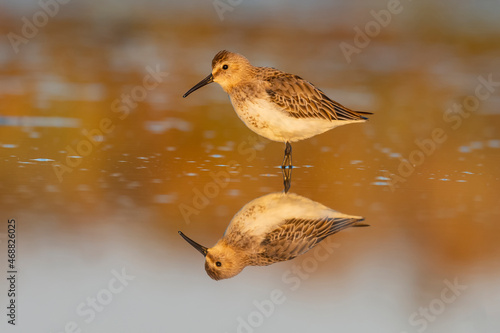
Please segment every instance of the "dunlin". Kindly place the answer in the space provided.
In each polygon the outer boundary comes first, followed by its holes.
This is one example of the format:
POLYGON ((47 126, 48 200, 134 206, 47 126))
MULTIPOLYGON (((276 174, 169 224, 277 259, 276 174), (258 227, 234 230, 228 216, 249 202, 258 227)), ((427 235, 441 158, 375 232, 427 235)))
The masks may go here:
POLYGON ((308 251, 327 237, 346 228, 351 227, 368 226, 360 222, 364 220, 361 216, 352 216, 343 214, 311 200, 293 193, 272 193, 256 199, 248 203, 233 217, 222 238, 211 248, 205 247, 192 240, 179 231, 180 235, 197 250, 205 256, 205 270, 210 277, 215 280, 230 278, 240 273, 248 265, 263 266, 292 259, 308 251))
POLYGON ((282 167, 291 167, 292 163, 291 158, 292 149, 290 143, 309 138, 341 125, 366 121, 366 116, 371 112, 354 111, 332 100, 311 83, 294 74, 289 74, 270 67, 255 67, 242 55, 223 50, 217 53, 212 61, 212 73, 193 87, 182 96, 186 97, 199 88, 216 81, 229 94, 231 102, 240 119, 254 132, 271 140, 286 143, 285 154, 282 167))

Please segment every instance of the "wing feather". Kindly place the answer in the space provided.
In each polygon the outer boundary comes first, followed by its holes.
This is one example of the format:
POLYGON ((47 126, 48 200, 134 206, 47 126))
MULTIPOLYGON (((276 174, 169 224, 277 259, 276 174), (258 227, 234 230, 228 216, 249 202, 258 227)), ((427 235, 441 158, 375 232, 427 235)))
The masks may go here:
POLYGON ((359 217, 351 218, 347 217, 341 218, 331 218, 327 217, 320 219, 290 219, 268 234, 261 244, 260 248, 262 249, 259 255, 261 262, 265 262, 266 264, 293 259, 299 255, 305 253, 327 237, 346 228, 353 226, 367 226, 364 224, 358 224, 364 219, 359 217))
POLYGON ((292 117, 301 118, 320 118, 330 120, 363 120, 368 119, 362 115, 372 114, 368 112, 354 111, 330 99, 319 89, 309 82, 296 75, 286 73, 275 70, 276 71, 264 78, 269 84, 266 91, 271 101, 277 104, 292 117))

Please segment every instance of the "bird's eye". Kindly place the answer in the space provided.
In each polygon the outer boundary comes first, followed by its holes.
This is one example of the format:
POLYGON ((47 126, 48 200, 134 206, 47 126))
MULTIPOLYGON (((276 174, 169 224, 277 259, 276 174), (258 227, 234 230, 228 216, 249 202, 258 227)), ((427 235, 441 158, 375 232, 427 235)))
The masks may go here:
POLYGON ((216 264, 217 267, 221 267, 221 262, 219 261, 217 261, 216 264))
POLYGON ((226 64, 225 64, 221 67, 225 70, 228 69, 228 65, 226 64))

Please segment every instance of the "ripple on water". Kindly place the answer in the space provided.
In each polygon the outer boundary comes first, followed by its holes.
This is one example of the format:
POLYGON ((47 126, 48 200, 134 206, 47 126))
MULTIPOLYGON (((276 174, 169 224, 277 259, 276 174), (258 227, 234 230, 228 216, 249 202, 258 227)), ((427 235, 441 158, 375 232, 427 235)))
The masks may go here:
POLYGON ((60 189, 56 186, 51 184, 47 184, 45 187, 45 192, 53 193, 60 192, 60 189))
POLYGON ((240 195, 241 193, 242 192, 238 189, 231 189, 227 191, 227 195, 229 196, 233 196, 235 197, 240 195))
POLYGON ((138 181, 131 181, 133 182, 129 182, 126 186, 128 189, 132 189, 139 188, 141 185, 142 184, 138 181))
POLYGON ((371 183, 371 184, 377 186, 388 186, 390 178, 382 176, 377 176, 375 179, 377 180, 371 183))
POLYGON ((154 203, 163 204, 167 204, 174 203, 177 199, 177 195, 174 193, 170 194, 160 194, 156 195, 153 197, 153 201, 154 203))
POLYGON ((216 131, 212 130, 206 130, 204 131, 203 132, 203 137, 206 139, 211 139, 215 138, 216 134, 216 131))
POLYGON ((380 151, 382 153, 386 155, 391 158, 399 158, 402 156, 401 154, 396 152, 392 152, 392 149, 388 147, 380 147, 379 143, 378 145, 377 143, 374 147, 380 151))
POLYGON ((167 118, 161 121, 146 121, 144 124, 145 129, 152 133, 157 134, 161 134, 169 130, 174 129, 179 130, 184 132, 188 132, 192 130, 192 125, 188 122, 184 120, 177 118, 167 118))
POLYGON ((458 149, 459 152, 462 153, 469 153, 471 152, 471 148, 468 146, 460 146, 458 149))
POLYGON ((269 174, 259 174, 260 177, 278 177, 278 175, 276 174, 271 174, 267 173, 269 174))
POLYGON ((500 147, 500 140, 496 139, 491 139, 493 140, 481 141, 471 141, 469 144, 458 147, 458 151, 461 153, 470 153, 475 150, 479 150, 484 148, 486 147, 495 149, 499 149, 500 147))
POLYGON ((11 149, 19 147, 19 145, 15 144, 2 144, 1 147, 3 148, 7 148, 11 149))
POLYGON ((85 184, 81 184, 76 187, 77 192, 78 191, 91 191, 91 187, 89 185, 85 184))
POLYGON ((72 128, 78 128, 80 125, 80 119, 75 118, 59 117, 43 117, 21 116, 0 116, 0 126, 11 126, 34 127, 49 127, 72 128))
POLYGON ((489 140, 487 145, 489 146, 487 147, 494 148, 498 148, 496 149, 500 148, 500 140, 489 140))

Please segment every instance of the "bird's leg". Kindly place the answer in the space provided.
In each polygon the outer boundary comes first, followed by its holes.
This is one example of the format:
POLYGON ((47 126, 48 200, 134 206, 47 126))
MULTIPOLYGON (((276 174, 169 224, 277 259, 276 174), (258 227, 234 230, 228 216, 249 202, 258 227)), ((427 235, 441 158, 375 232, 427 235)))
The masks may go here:
POLYGON ((281 168, 283 169, 286 168, 292 168, 292 149, 291 145, 287 140, 285 150, 284 157, 281 168))
POLYGON ((284 192, 287 194, 291 186, 292 170, 292 168, 282 168, 283 179, 284 187, 284 192))

